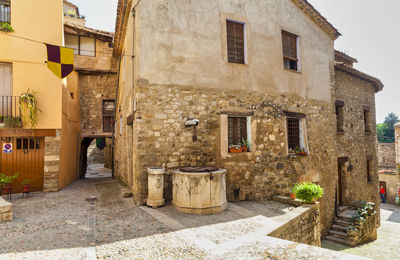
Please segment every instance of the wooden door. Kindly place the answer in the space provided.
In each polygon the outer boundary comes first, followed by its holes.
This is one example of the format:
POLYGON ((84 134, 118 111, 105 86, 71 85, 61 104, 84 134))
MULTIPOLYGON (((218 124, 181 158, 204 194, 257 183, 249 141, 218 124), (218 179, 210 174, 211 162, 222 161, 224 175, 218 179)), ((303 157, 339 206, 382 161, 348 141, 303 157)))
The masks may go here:
POLYGON ((13 193, 22 193, 22 187, 21 182, 27 179, 31 179, 31 191, 43 191, 44 163, 44 137, 11 137, 7 138, 3 137, 1 141, 1 149, 0 172, 10 176, 19 173, 19 176, 13 181, 13 193), (12 144, 12 151, 8 153, 4 151, 4 144, 7 143, 12 144))

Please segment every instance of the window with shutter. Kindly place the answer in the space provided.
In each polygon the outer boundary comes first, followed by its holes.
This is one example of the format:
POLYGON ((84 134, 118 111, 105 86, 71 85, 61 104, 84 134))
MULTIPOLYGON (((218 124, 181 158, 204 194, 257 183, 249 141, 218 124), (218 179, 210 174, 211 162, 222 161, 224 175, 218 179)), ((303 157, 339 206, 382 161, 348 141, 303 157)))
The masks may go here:
POLYGON ((74 54, 84 56, 90 56, 95 57, 96 55, 96 40, 97 39, 88 37, 73 35, 65 35, 65 45, 66 47, 74 49, 74 54))
POLYGON ((367 182, 372 182, 371 172, 372 168, 372 159, 371 157, 373 156, 368 156, 366 161, 367 175, 367 182))
POLYGON ((371 132, 370 125, 370 111, 369 107, 364 107, 364 125, 365 133, 369 133, 371 132))
POLYGON ((335 107, 336 111, 337 125, 337 132, 341 132, 340 133, 344 132, 344 102, 340 101, 336 101, 335 107))
POLYGON ((112 132, 114 121, 115 102, 114 100, 103 100, 103 132, 112 132))
POLYGON ((288 148, 291 149, 299 149, 300 147, 300 119, 298 118, 287 118, 287 122, 288 140, 288 148))
POLYGON ((297 44, 298 36, 295 35, 284 31, 282 31, 282 40, 283 54, 284 68, 286 69, 298 71, 298 61, 297 44))
POLYGON ((10 18, 10 1, 8 0, 0 0, 0 22, 3 22, 10 23, 11 19, 10 18))
POLYGON ((232 63, 245 64, 245 47, 244 30, 245 26, 243 23, 235 22, 227 20, 226 22, 227 26, 227 44, 228 62, 232 63))

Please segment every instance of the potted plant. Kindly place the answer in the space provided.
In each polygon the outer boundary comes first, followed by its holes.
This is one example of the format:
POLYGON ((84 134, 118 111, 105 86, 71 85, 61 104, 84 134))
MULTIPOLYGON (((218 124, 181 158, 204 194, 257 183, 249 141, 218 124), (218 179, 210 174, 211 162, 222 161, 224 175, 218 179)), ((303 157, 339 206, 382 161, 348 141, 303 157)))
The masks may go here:
POLYGON ((244 152, 248 152, 249 144, 248 140, 243 138, 242 139, 242 151, 244 152))
POLYGON ((29 179, 25 179, 25 180, 21 182, 21 184, 23 187, 23 193, 30 193, 30 186, 31 180, 29 179))
POLYGON ((318 185, 314 183, 309 182, 305 182, 303 183, 299 183, 295 185, 293 189, 293 193, 295 193, 297 198, 308 204, 316 203, 315 202, 315 201, 321 198, 323 194, 323 189, 318 185))
POLYGON ((238 153, 242 152, 242 146, 240 144, 234 145, 236 144, 233 144, 229 145, 229 152, 232 153, 238 153))
POLYGON ((4 123, 5 127, 10 128, 22 128, 22 122, 21 118, 17 117, 7 117, 4 119, 4 123))
POLYGON ((7 22, 0 22, 0 31, 7 32, 14 32, 14 30, 11 25, 7 22))
POLYGON ((346 230, 346 232, 349 237, 353 237, 357 235, 358 231, 358 229, 353 226, 349 226, 346 230))
POLYGON ((37 103, 36 92, 32 91, 31 92, 28 88, 27 92, 21 94, 20 100, 19 101, 19 105, 22 111, 24 116, 22 119, 25 125, 26 118, 27 116, 29 120, 32 128, 34 129, 36 126, 38 119, 37 114, 38 116, 38 111, 41 112, 41 110, 37 107, 37 103))
POLYGON ((0 174, 0 183, 2 187, 3 190, 6 190, 6 192, 11 192, 12 186, 12 182, 18 177, 19 173, 14 174, 16 175, 8 176, 4 174, 0 174))
POLYGON ((296 193, 294 193, 294 189, 291 189, 290 194, 290 198, 293 200, 297 199, 296 198, 296 193))

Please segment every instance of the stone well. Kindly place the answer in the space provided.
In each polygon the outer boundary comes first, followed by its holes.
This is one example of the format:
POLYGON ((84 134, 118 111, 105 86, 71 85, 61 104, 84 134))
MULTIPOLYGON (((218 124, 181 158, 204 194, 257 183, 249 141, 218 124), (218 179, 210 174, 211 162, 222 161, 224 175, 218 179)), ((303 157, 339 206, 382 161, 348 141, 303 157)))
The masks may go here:
POLYGON ((191 168, 191 172, 188 172, 184 169, 173 171, 173 196, 172 201, 173 205, 177 210, 188 213, 197 214, 214 214, 222 212, 226 209, 227 205, 226 194, 226 169, 214 169, 210 171, 202 172, 201 167, 199 171, 196 171, 196 168, 191 168))

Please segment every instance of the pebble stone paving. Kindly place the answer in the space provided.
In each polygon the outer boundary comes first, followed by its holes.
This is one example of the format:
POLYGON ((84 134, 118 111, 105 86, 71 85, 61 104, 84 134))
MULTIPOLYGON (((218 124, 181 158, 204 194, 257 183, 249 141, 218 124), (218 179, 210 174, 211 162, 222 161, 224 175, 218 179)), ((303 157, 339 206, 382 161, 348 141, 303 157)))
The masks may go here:
POLYGON ((270 218, 282 216, 293 210, 293 207, 273 202, 249 202, 228 204, 228 208, 223 214, 199 216, 176 212, 170 204, 158 209, 135 206, 132 198, 122 198, 123 187, 117 182, 109 178, 78 180, 61 191, 54 193, 34 193, 30 199, 23 199, 18 195, 14 195, 14 221, 0 224, 0 259, 161 259, 366 259, 319 248, 291 242, 266 236, 266 231, 279 222, 270 218))

